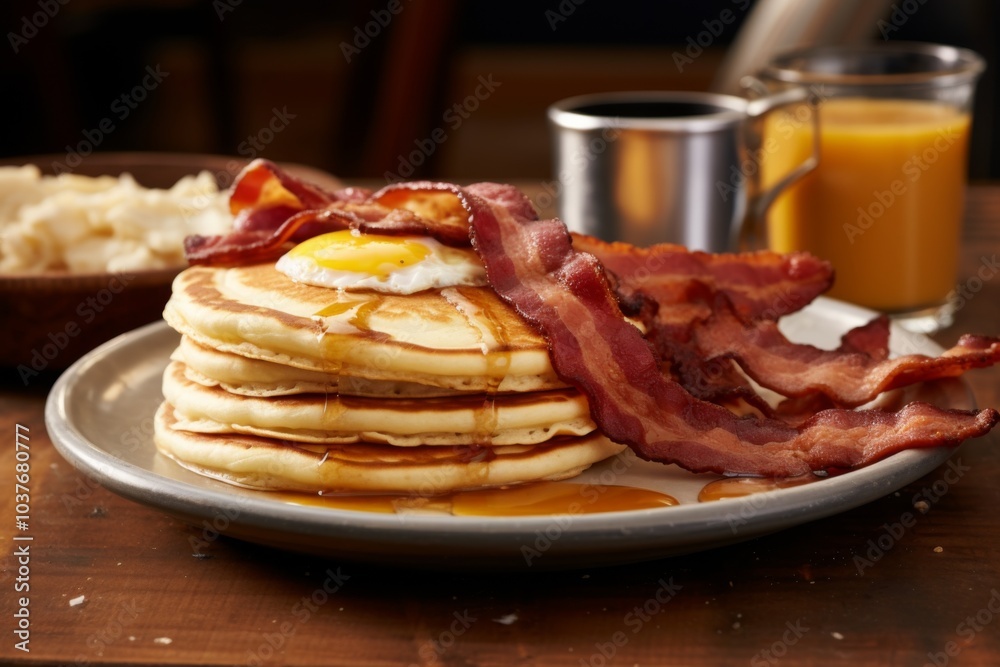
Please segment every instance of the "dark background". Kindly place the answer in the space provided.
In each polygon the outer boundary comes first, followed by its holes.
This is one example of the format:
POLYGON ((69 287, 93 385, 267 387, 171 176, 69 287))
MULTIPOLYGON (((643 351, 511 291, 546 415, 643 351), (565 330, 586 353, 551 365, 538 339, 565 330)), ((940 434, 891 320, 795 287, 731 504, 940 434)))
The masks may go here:
MULTIPOLYGON (((551 173, 546 107, 559 98, 601 90, 707 90, 745 14, 734 0, 679 2, 642 0, 522 0, 503 2, 399 0, 402 10, 348 61, 343 50, 379 12, 384 19, 389 0, 343 3, 300 0, 265 2, 242 0, 132 2, 83 0, 12 0, 0 9, 5 38, 0 48, 0 79, 4 93, 0 116, 4 133, 0 158, 45 153, 80 156, 92 149, 216 153, 305 163, 347 178, 381 178, 386 171, 399 172, 400 160, 442 127, 446 139, 427 150, 412 176, 466 179, 545 178, 551 173), (726 8, 734 8, 735 20, 681 73, 672 56, 726 8), (149 67, 169 73, 122 119, 120 98, 142 83, 149 67), (501 84, 457 125, 447 111, 475 93, 481 77, 501 84)), ((1000 176, 1000 155, 994 138, 993 99, 998 75, 994 51, 998 33, 998 9, 989 0, 906 0, 917 8, 890 38, 937 42, 970 47, 987 57, 988 68, 979 86, 969 176, 977 180, 1000 176)), ((873 23, 869 39, 883 39, 873 23)))

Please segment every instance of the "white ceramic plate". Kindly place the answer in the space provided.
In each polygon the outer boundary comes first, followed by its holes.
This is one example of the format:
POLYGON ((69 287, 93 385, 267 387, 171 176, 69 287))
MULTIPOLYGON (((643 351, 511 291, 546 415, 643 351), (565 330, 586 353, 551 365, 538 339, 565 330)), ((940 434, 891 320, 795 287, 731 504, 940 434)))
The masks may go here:
MULTIPOLYGON (((192 473, 156 452, 151 437, 154 411, 161 400, 160 378, 179 336, 160 322, 122 335, 83 357, 58 379, 46 404, 46 424, 57 449, 75 467, 120 495, 160 509, 202 528, 202 537, 209 541, 218 533, 266 545, 327 556, 409 566, 541 569, 588 566, 644 560, 706 549, 755 537, 850 509, 886 495, 931 471, 949 457, 952 450, 944 448, 905 451, 865 468, 814 483, 707 503, 697 503, 698 492, 714 477, 689 473, 678 468, 636 460, 624 473, 614 473, 606 463, 595 466, 574 482, 595 483, 612 479, 612 483, 660 490, 680 500, 679 506, 605 513, 519 517, 468 517, 437 514, 384 514, 290 504, 266 493, 242 489, 192 473)), ((820 299, 805 310, 781 321, 788 337, 823 347, 836 347, 842 332, 871 318, 871 312, 828 299, 820 299)), ((957 381, 933 385, 933 401, 946 407, 970 408, 974 405, 966 384, 957 381)), ((939 354, 941 349, 925 337, 893 329, 893 353, 939 354)))

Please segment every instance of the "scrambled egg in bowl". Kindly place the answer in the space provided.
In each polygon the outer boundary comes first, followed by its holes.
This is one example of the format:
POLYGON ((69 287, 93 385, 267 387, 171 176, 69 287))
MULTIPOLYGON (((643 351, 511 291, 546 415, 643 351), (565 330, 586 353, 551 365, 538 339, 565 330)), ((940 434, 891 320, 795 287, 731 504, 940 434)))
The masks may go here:
POLYGON ((25 274, 59 271, 74 273, 116 272, 184 266, 183 241, 188 234, 222 233, 231 225, 227 193, 218 189, 214 175, 207 171, 181 178, 167 190, 142 187, 128 172, 119 176, 43 175, 35 164, 15 167, 0 167, 0 273, 25 274))

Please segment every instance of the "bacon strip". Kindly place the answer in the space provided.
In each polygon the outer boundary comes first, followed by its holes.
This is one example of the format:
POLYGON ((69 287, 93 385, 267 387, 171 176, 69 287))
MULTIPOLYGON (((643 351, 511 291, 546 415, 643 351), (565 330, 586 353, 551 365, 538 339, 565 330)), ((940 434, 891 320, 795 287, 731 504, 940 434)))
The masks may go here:
POLYGON ((645 337, 653 347, 654 353, 660 364, 661 373, 680 384, 686 391, 696 398, 739 410, 748 406, 763 415, 774 415, 771 405, 759 395, 735 364, 726 357, 707 359, 700 357, 693 345, 666 334, 662 329, 651 328, 645 337))
MULTIPOLYGON (((573 234, 573 248, 594 254, 601 261, 624 309, 638 317, 644 324, 664 369, 695 397, 722 405, 740 406, 740 401, 764 415, 775 415, 770 405, 761 398, 725 354, 709 359, 691 343, 693 334, 704 322, 711 320, 719 294, 748 322, 757 319, 775 320, 783 315, 800 309, 828 289, 833 279, 832 266, 805 253, 785 255, 769 252, 734 254, 712 254, 691 251, 681 246, 666 244, 641 249, 624 243, 608 243, 589 236, 573 234)), ((784 418, 795 419, 795 414, 787 413, 784 418)))
MULTIPOLYGON (((705 358, 694 344, 681 342, 665 334, 662 329, 652 328, 646 336, 653 344, 662 367, 694 397, 736 409, 740 409, 740 402, 754 409, 761 415, 779 418, 791 424, 800 424, 817 411, 840 406, 827 395, 817 393, 799 396, 794 399, 785 398, 775 409, 758 394, 739 370, 728 353, 705 358)), ((884 360, 888 355, 889 318, 882 316, 845 333, 836 352, 843 354, 855 353, 865 355, 872 363, 884 360)), ((700 331, 701 324, 692 326, 692 330, 700 331)), ((741 332, 734 332, 733 336, 738 337, 741 332)))
POLYGON ((306 210, 322 209, 340 199, 336 194, 330 193, 315 185, 294 178, 269 161, 257 158, 245 167, 234 182, 230 198, 230 210, 234 217, 234 229, 241 231, 273 231, 294 214, 306 210))
POLYGON ((682 246, 663 244, 642 248, 619 242, 610 243, 585 235, 573 234, 573 244, 576 249, 595 255, 607 271, 612 273, 617 293, 624 303, 634 306, 637 299, 650 300, 660 305, 659 321, 661 326, 679 324, 686 327, 697 318, 685 312, 679 316, 666 307, 693 303, 702 307, 696 313, 708 317, 715 293, 725 294, 744 322, 761 318, 773 320, 800 309, 829 289, 833 281, 832 265, 807 253, 780 254, 768 251, 734 254, 691 251, 682 246))
POLYGON ((236 231, 220 236, 208 236, 192 235, 185 238, 185 252, 188 262, 193 265, 236 266, 276 260, 297 243, 323 233, 348 229, 361 229, 365 231, 387 233, 390 228, 393 232, 418 234, 427 227, 427 222, 404 210, 394 210, 374 209, 370 206, 335 203, 322 210, 305 210, 291 215, 274 230, 261 229, 245 231, 236 231), (377 219, 372 222, 365 220, 366 215, 377 219), (411 231, 402 232, 403 228, 411 231))
POLYGON ((695 347, 703 358, 721 357, 734 359, 746 373, 761 385, 789 397, 798 397, 820 392, 839 405, 850 407, 864 404, 883 392, 918 382, 959 376, 970 369, 990 366, 1000 361, 1000 340, 968 335, 962 337, 955 346, 937 357, 914 354, 891 359, 882 356, 882 348, 873 338, 871 329, 856 330, 839 350, 827 351, 812 346, 789 342, 773 322, 760 320, 744 326, 728 308, 718 306, 709 321, 694 329, 695 347), (873 356, 864 346, 877 345, 873 356))
POLYGON ((416 181, 389 185, 372 195, 371 202, 385 207, 408 210, 414 213, 423 221, 419 229, 414 228, 398 230, 387 227, 373 226, 366 229, 386 233, 418 234, 432 237, 444 244, 456 247, 468 247, 470 243, 468 214, 464 209, 460 198, 461 188, 452 184, 416 181))
POLYGON ((331 193, 292 177, 270 162, 258 159, 248 165, 234 184, 229 206, 234 215, 234 231, 226 235, 212 236, 191 235, 185 239, 185 256, 191 265, 242 265, 276 260, 296 243, 326 232, 351 229, 380 234, 430 236, 447 245, 460 247, 469 245, 468 218, 457 197, 459 188, 453 185, 424 182, 405 183, 389 186, 374 194, 364 189, 350 188, 331 193), (429 206, 429 212, 438 213, 449 205, 451 199, 463 215, 423 217, 418 212, 429 206), (433 199, 442 195, 446 201, 433 199))
POLYGON ((563 224, 557 220, 523 221, 497 201, 491 207, 467 196, 472 222, 473 246, 483 259, 493 289, 548 338, 553 366, 561 378, 579 388, 589 399, 593 418, 609 438, 628 445, 642 458, 679 465, 692 471, 790 477, 819 469, 855 467, 910 447, 951 445, 988 432, 1000 417, 995 411, 948 411, 916 402, 897 412, 838 410, 824 410, 796 429, 774 419, 738 418, 726 409, 696 399, 659 372, 657 359, 639 331, 623 318, 600 263, 592 254, 575 251, 563 224))

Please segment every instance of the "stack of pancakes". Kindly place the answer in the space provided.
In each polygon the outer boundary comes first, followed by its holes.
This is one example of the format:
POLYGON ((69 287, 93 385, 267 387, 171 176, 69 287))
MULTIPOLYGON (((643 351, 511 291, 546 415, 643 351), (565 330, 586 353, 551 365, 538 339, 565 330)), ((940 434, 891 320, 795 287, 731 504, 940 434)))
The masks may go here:
POLYGON ((163 317, 183 336, 163 377, 164 402, 157 414, 155 440, 159 450, 194 471, 240 485, 271 490, 388 493, 429 495, 461 490, 567 478, 624 449, 600 434, 590 417, 586 398, 560 382, 550 366, 546 342, 488 287, 448 287, 405 295, 342 291, 296 283, 268 263, 236 268, 192 267, 178 275, 163 317))

